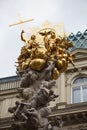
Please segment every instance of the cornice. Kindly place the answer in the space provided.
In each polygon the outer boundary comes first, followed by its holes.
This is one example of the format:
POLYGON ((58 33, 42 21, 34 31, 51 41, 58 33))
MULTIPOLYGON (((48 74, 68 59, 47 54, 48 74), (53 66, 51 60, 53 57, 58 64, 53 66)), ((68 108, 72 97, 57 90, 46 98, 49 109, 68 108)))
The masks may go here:
POLYGON ((64 127, 65 126, 73 124, 74 126, 74 124, 83 123, 87 123, 87 104, 85 101, 85 103, 71 104, 66 105, 66 107, 61 109, 58 109, 58 103, 54 110, 52 108, 52 113, 49 117, 50 120, 54 118, 59 116, 60 117, 61 117, 64 123, 64 127))

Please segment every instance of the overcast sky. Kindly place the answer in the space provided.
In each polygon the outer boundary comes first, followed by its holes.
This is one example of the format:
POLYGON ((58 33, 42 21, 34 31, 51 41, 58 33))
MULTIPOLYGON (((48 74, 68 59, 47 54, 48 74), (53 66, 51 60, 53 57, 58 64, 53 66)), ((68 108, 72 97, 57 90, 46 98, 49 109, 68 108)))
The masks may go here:
POLYGON ((9 24, 14 23, 18 21, 17 17, 18 13, 20 13, 23 19, 29 19, 33 18, 34 20, 34 21, 24 24, 25 29, 29 28, 30 27, 40 26, 41 25, 47 20, 54 24, 62 22, 64 23, 65 30, 68 32, 72 32, 75 33, 80 30, 80 31, 84 32, 87 28, 87 0, 0 0, 0 78, 5 77, 16 75, 15 70, 16 72, 15 63, 15 62, 20 53, 20 50, 21 48, 24 44, 21 40, 20 38, 21 28, 20 26, 8 27, 9 24))

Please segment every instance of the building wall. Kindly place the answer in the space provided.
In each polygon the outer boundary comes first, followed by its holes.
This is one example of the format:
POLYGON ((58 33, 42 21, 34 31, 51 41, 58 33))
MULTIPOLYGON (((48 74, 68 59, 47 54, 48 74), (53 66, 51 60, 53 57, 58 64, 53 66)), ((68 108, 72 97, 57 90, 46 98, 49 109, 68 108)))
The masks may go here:
POLYGON ((87 77, 87 50, 83 49, 84 50, 80 49, 78 49, 73 52, 76 56, 74 63, 75 63, 75 68, 70 65, 67 70, 65 76, 66 74, 66 92, 67 90, 66 94, 67 92, 66 96, 67 100, 66 98, 67 105, 68 104, 72 103, 72 82, 76 79, 80 77, 87 77))
POLYGON ((16 76, 11 76, 13 77, 9 77, 0 79, 0 118, 5 118, 10 116, 12 115, 8 112, 8 108, 14 106, 15 105, 15 101, 19 99, 16 98, 16 96, 18 92, 17 93, 17 88, 20 87, 19 77, 18 79, 16 76))

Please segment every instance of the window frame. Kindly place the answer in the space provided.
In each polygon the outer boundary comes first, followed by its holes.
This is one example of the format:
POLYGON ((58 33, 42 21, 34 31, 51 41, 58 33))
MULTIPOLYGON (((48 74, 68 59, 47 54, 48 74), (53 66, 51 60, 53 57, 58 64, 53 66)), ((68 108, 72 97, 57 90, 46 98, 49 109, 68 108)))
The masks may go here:
POLYGON ((83 87, 87 86, 87 81, 80 83, 73 84, 75 80, 77 80, 81 78, 86 78, 87 80, 87 76, 79 76, 81 77, 77 77, 72 80, 71 85, 72 86, 71 89, 71 103, 74 104, 75 104, 73 94, 73 88, 80 88, 80 102, 76 102, 79 103, 85 102, 87 101, 83 101, 83 87))

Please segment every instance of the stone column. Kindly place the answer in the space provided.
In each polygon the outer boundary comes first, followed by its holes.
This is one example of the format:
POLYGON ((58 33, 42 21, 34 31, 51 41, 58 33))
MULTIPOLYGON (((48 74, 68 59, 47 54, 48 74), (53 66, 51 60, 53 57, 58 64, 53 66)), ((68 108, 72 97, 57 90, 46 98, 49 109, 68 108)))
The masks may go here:
POLYGON ((67 99, 67 104, 71 104, 71 96, 72 98, 71 89, 71 84, 67 84, 66 91, 67 89, 67 97, 66 95, 67 99))
POLYGON ((60 79, 60 93, 59 94, 60 98, 60 102, 66 102, 66 93, 65 80, 65 73, 62 73, 60 79))

